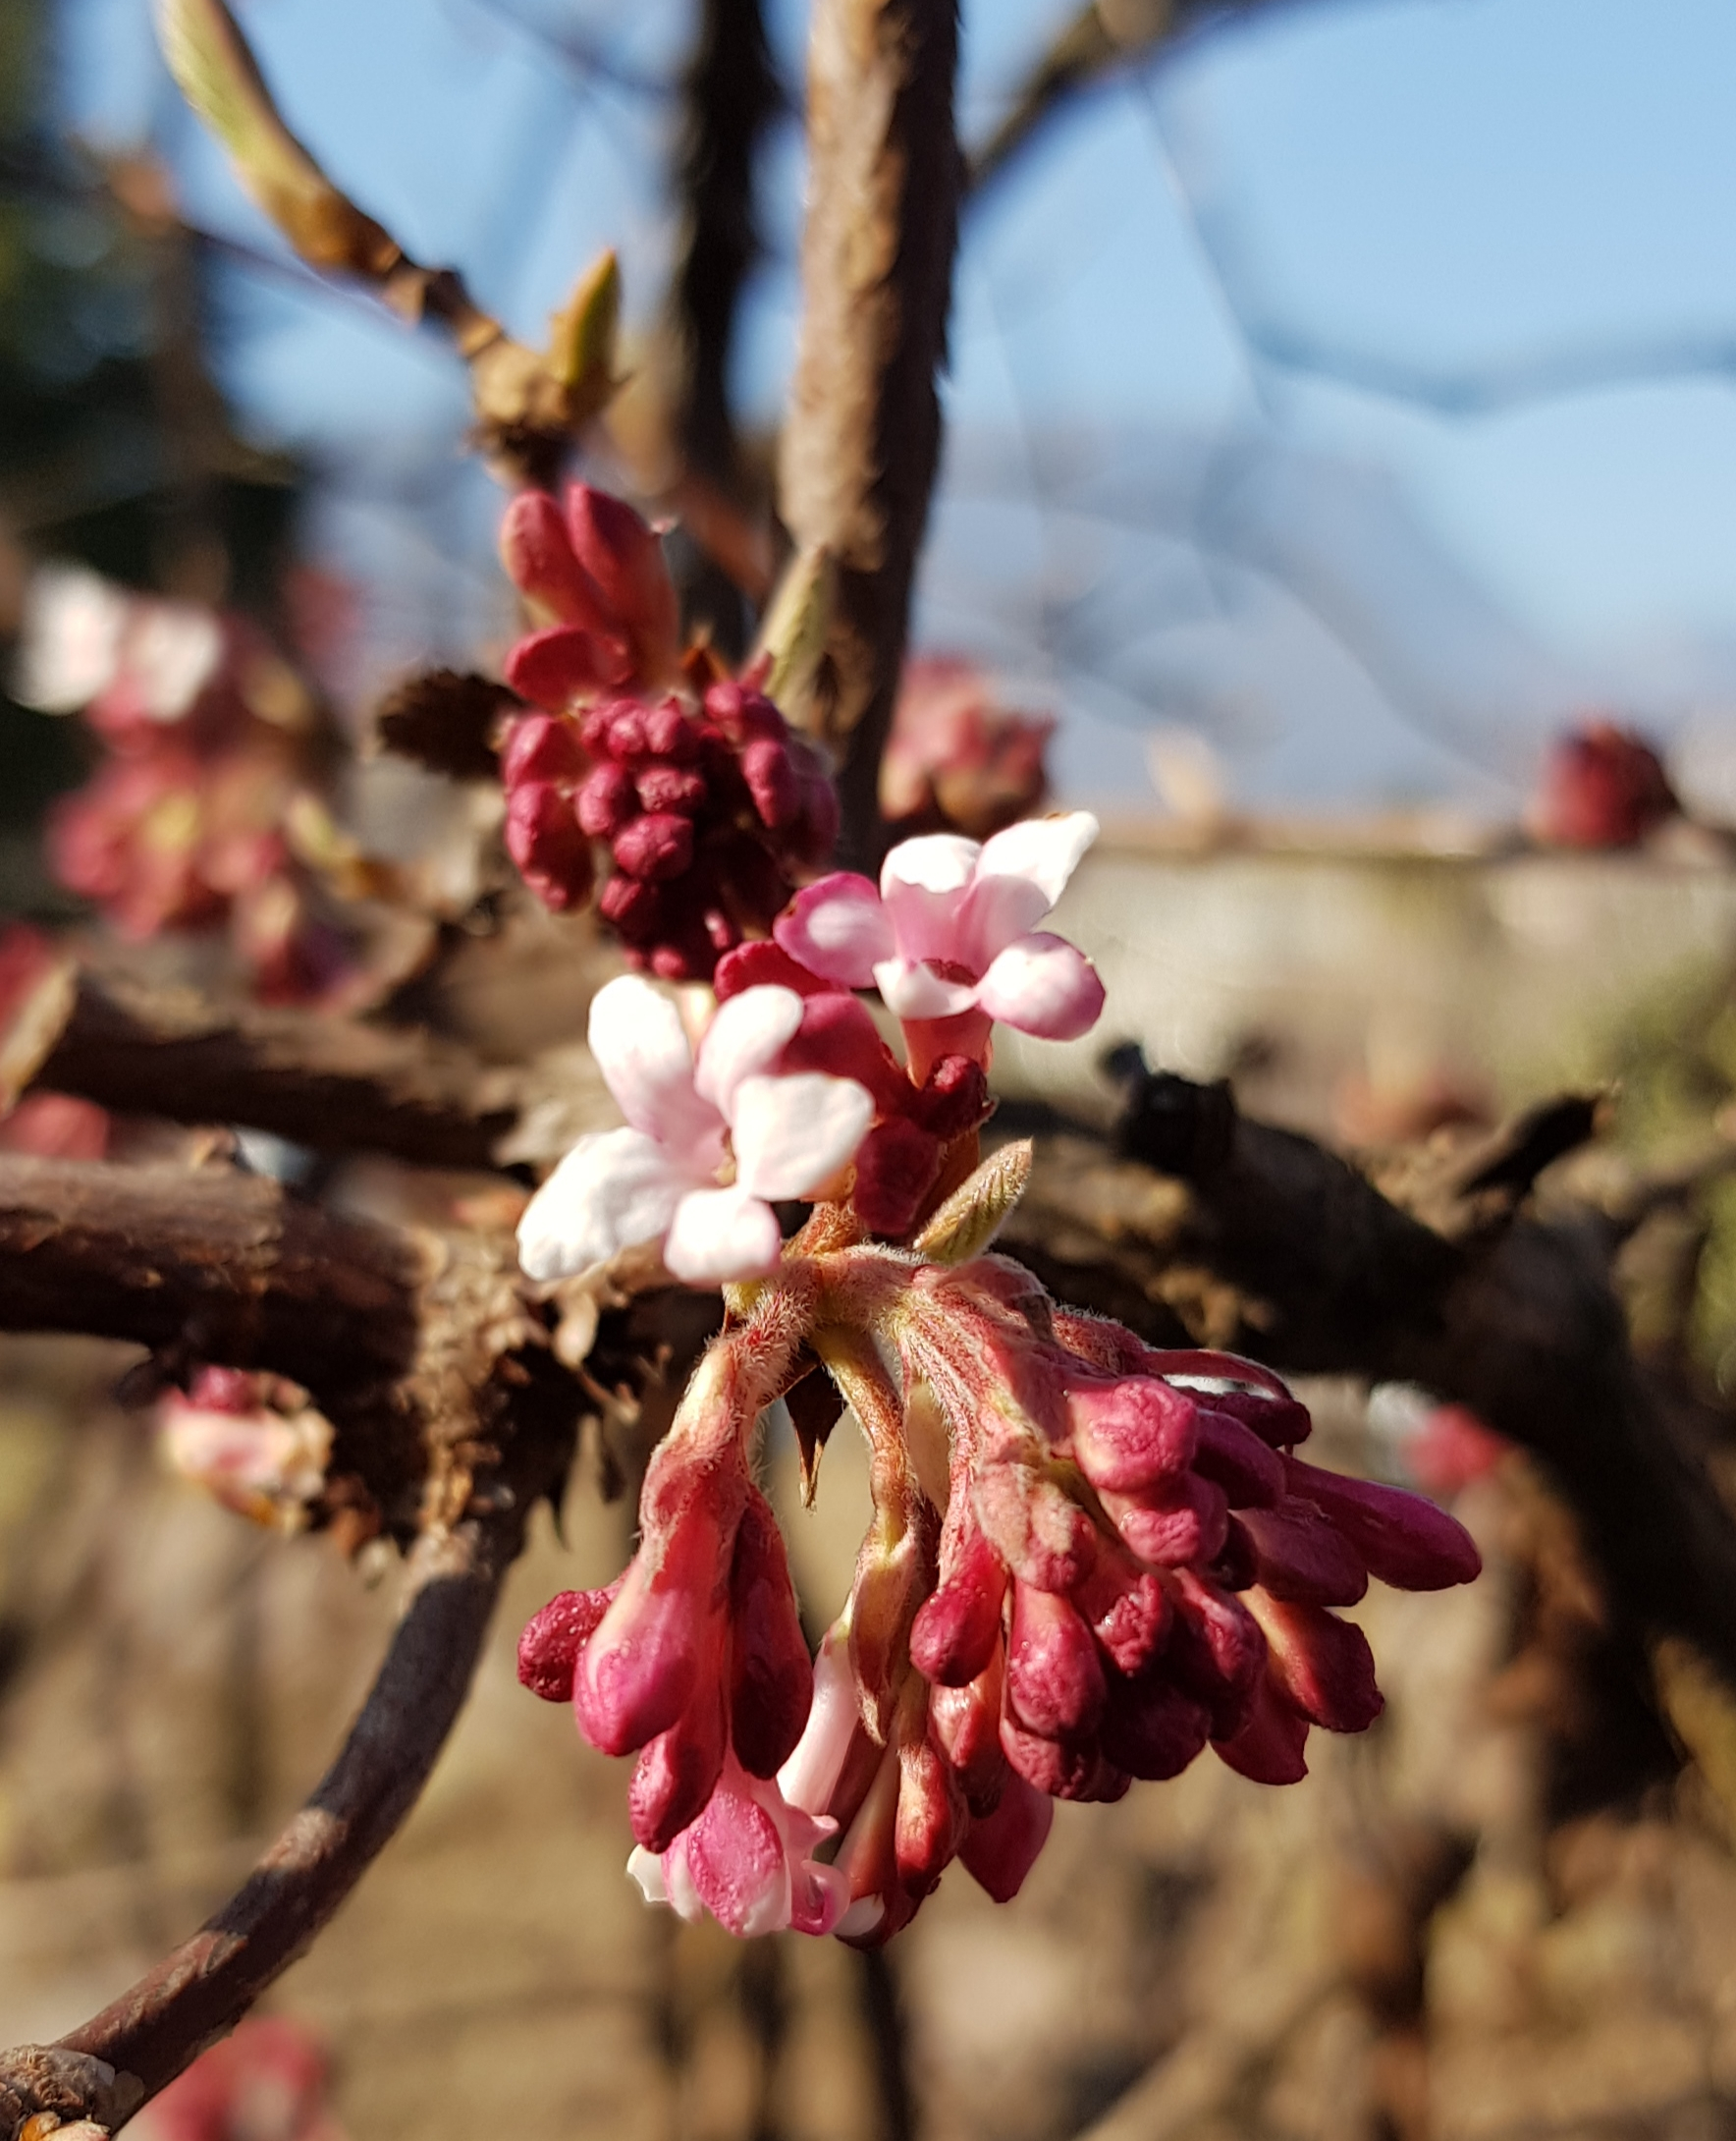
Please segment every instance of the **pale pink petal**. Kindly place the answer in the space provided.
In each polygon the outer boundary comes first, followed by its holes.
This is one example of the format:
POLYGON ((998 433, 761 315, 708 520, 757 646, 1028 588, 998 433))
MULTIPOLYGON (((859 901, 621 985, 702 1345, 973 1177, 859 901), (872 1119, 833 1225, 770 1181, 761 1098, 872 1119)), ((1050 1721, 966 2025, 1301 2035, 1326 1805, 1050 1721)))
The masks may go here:
POLYGON ((581 1138, 531 1199, 522 1216, 517 1233, 520 1266, 530 1278, 542 1284, 578 1274, 627 1246, 662 1235, 692 1181, 657 1141, 630 1127, 581 1138))
POLYGON ((739 1937, 752 1937, 788 1927, 791 1913, 791 1872, 781 1829, 771 1812, 754 1797, 734 1787, 728 1772, 697 1820, 683 1833, 688 1868, 699 1898, 725 1928, 739 1937))
POLYGON ((1104 986, 1089 961, 1062 938, 1038 932, 1014 941, 994 960, 977 992, 977 1006, 996 1019, 1039 1038, 1072 1040, 1090 1029, 1101 1014, 1105 999, 1104 986))
POLYGON ((779 1791, 791 1808, 818 1817, 831 1799, 860 1719, 860 1700, 845 1641, 830 1629, 822 1642, 814 1670, 814 1691, 808 1719, 800 1739, 776 1779, 779 1791))
POLYGON ((1022 821, 994 836, 984 847, 977 873, 978 882, 989 877, 1015 877, 1029 881, 1045 895, 1044 912, 1057 903, 1083 856, 1100 832, 1099 820, 1088 811, 1076 811, 1059 815, 1022 821))
POLYGON ((688 1157, 708 1174, 716 1167, 716 1158, 704 1165, 707 1141, 721 1134, 720 1115, 694 1091, 692 1055, 676 1005, 646 980, 633 974, 611 979, 597 994, 591 1005, 588 1039, 598 1069, 630 1125, 688 1157))
POLYGON ((848 1880, 833 1866, 802 1858, 791 1863, 791 1901, 789 1922, 790 1930, 821 1938, 837 1929, 849 1907, 848 1880))
POLYGON ((774 985, 760 985, 748 989, 720 1005, 700 1043, 694 1083, 700 1096, 729 1118, 735 1089, 743 1078, 768 1070, 799 1027, 803 1014, 803 1000, 793 990, 774 985))
POLYGON ((895 937, 897 954, 906 961, 959 961, 965 956, 959 929, 961 915, 981 851, 977 843, 952 835, 930 835, 908 840, 892 849, 883 865, 880 892, 895 937))
POLYGON ((874 1100, 865 1088, 856 1082, 812 1071, 782 1078, 748 1077, 735 1090, 731 1130, 737 1168, 737 1186, 761 1197, 772 1199, 799 1197, 819 1187, 853 1156, 874 1118, 874 1100))
POLYGON ((893 925, 871 881, 856 874, 839 872, 825 877, 801 891, 774 925, 774 937, 783 951, 817 974, 850 989, 868 987, 874 962, 889 956, 895 948, 893 925))
POLYGON ((716 1285, 764 1274, 777 1266, 782 1240, 775 1213, 761 1197, 739 1186, 718 1189, 697 1189, 680 1198, 664 1243, 664 1260, 671 1273, 690 1284, 716 1285))
POLYGON ((149 602, 138 605, 123 644, 122 667, 135 683, 143 714, 154 722, 171 723, 185 716, 220 667, 224 649, 222 629, 215 617, 190 604, 149 602))
POLYGON ((876 965, 873 978, 887 1006, 899 1019, 929 1019, 951 1016, 976 1005, 977 987, 974 981, 946 980, 930 966, 902 960, 889 960, 876 965))
POLYGON ((866 1894, 849 1905, 833 1929, 841 1940, 862 1939, 877 1929, 885 1915, 886 1907, 885 1900, 880 1894, 866 1894))
POLYGON ((27 593, 13 691, 22 703, 54 714, 77 712, 90 703, 114 679, 130 605, 119 589, 83 567, 48 566, 34 574, 27 593))

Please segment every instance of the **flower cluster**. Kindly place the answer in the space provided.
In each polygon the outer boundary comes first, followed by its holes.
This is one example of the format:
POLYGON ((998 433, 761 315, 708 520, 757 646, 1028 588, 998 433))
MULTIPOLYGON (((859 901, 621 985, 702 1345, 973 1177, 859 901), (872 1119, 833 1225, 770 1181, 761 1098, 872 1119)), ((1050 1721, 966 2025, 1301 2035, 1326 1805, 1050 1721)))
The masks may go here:
POLYGON ((636 966, 673 979, 709 978, 722 955, 769 927, 787 900, 796 876, 824 861, 837 835, 837 803, 824 768, 751 679, 738 682, 709 672, 708 655, 680 666, 675 594, 654 531, 622 502, 575 484, 562 506, 543 491, 521 492, 503 523, 502 556, 532 610, 553 619, 511 649, 505 672, 512 688, 540 709, 514 724, 502 753, 509 850, 532 892, 557 912, 595 901, 636 966))
POLYGON ((1121 1326, 1060 1310, 1023 1267, 985 1251, 1024 1181, 1026 1147, 978 1160, 994 1021, 1070 1039, 1096 1020, 1104 994, 1089 961, 1041 923, 1097 829, 1078 813, 1012 827, 982 845, 943 834, 903 843, 874 882, 837 873, 797 894, 763 940, 728 952, 695 1048, 675 1003, 636 975, 613 981, 595 999, 591 1046, 627 1126, 583 1140, 531 1201, 519 1230, 524 1268, 543 1281, 574 1274, 637 1241, 657 1240, 677 1276, 725 1283, 729 1314, 647 1471, 638 1552, 614 1585, 556 1598, 524 1630, 519 1674, 539 1695, 571 1703, 582 1736, 609 1754, 634 1754, 631 1870, 649 1898, 748 1934, 784 1927, 878 1943, 906 1923, 955 1857, 999 1899, 1015 1894, 1046 1839, 1056 1799, 1102 1799, 1178 1773, 1209 1748, 1245 1776, 1273 1784, 1302 1777, 1309 1730, 1361 1731, 1382 1708, 1366 1638, 1337 1615, 1377 1577, 1415 1590, 1468 1579, 1477 1551, 1455 1521, 1416 1496, 1326 1472, 1296 1456, 1309 1416, 1268 1370, 1221 1353, 1153 1351, 1121 1326), (749 1471, 756 1423, 810 1376, 826 1379, 868 1438, 874 1514, 845 1610, 809 1664, 777 1525, 749 1471), (902 1065, 854 992, 874 985, 903 1029, 902 1065), (793 1196, 815 1207, 787 1243, 772 1203, 793 1196))
POLYGON ((998 704, 991 682, 969 662, 949 657, 919 657, 906 662, 881 769, 880 802, 883 815, 894 828, 910 835, 949 830, 981 840, 1041 808, 1047 790, 1045 751, 1056 725, 1053 716, 1014 712, 998 704))
POLYGON ((233 947, 264 1001, 302 1001, 325 994, 346 969, 343 941, 317 913, 309 875, 293 852, 287 830, 306 781, 303 762, 312 707, 298 678, 245 620, 127 592, 81 569, 45 568, 31 583, 16 687, 23 701, 53 713, 80 712, 109 750, 88 784, 56 806, 46 836, 50 865, 61 884, 94 903, 125 937, 141 941, 168 930, 228 928, 233 947))
POLYGON ((195 1372, 186 1392, 171 1391, 158 1402, 157 1419, 160 1453, 170 1468, 204 1487, 226 1507, 261 1525, 292 1531, 301 1528, 324 1487, 333 1439, 331 1423, 308 1403, 306 1393, 279 1376, 206 1364, 195 1372))
POLYGON ((1557 739, 1549 748, 1525 819, 1533 838, 1548 846, 1585 850, 1632 848, 1681 812, 1657 749, 1642 736, 1606 720, 1595 718, 1557 739))

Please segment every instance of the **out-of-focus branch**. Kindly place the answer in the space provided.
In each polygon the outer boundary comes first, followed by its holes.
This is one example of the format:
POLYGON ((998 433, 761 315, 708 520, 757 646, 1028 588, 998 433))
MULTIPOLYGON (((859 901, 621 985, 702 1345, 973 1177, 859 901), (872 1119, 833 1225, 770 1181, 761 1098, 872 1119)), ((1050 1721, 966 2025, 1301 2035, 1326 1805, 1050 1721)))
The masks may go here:
POLYGON ((809 43, 808 102, 810 199, 802 249, 803 316, 781 464, 782 514, 802 552, 828 555, 836 568, 835 599, 814 683, 792 713, 839 755, 843 823, 841 858, 856 866, 873 862, 880 843, 877 770, 891 720, 905 640, 911 587, 938 464, 941 424, 936 375, 944 359, 960 179, 952 107, 957 41, 955 0, 816 0, 809 43))
POLYGON ((410 1561, 411 1598, 372 1688, 338 1759, 234 1897, 196 1932, 103 2011, 50 2048, 27 2048, 0 2058, 0 2110, 15 2114, 3 2136, 15 2141, 26 2116, 42 2108, 110 2124, 164 2088, 204 2049, 229 2031, 328 1922, 412 1806, 462 1706, 502 1578, 519 1547, 529 1495, 519 1492, 489 1512, 420 1541, 410 1561))
POLYGON ((221 1011, 191 992, 146 991, 62 967, 43 986, 55 999, 27 1007, 14 1036, 0 1041, 0 1098, 11 1099, 27 1083, 75 1094, 113 1110, 192 1125, 239 1123, 324 1152, 373 1151, 421 1165, 488 1169, 497 1142, 516 1125, 527 1087, 522 1073, 484 1065, 463 1049, 420 1031, 366 1025, 315 1012, 238 1005, 221 1011))
POLYGON ((1162 1075, 1132 1079, 1116 1158, 1095 1139, 1065 1135, 1042 1141, 1031 1188, 1003 1240, 1067 1297, 1131 1320, 1161 1343, 1186 1333, 1294 1370, 1411 1382, 1468 1405, 1499 1433, 1543 1457, 1580 1517, 1625 1625, 1642 1633, 1679 1632, 1736 1680, 1736 1525, 1700 1466, 1682 1400, 1635 1363, 1609 1270, 1617 1230, 1591 1213, 1571 1224, 1491 1210, 1491 1187, 1467 1180, 1464 1230, 1440 1231, 1400 1210, 1347 1164, 1305 1137, 1241 1118, 1227 1089, 1162 1075))

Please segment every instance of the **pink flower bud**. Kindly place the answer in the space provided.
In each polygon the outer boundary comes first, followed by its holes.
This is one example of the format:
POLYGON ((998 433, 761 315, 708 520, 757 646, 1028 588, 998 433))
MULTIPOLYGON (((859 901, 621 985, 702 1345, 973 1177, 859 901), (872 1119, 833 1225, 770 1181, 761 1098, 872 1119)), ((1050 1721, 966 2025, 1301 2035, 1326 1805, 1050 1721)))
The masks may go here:
POLYGON ((930 1695, 930 1724, 938 1744, 956 1775, 966 1802, 974 1814, 983 1815, 996 1805, 1009 1771, 1000 1741, 1004 1673, 1000 1650, 977 1679, 962 1687, 934 1686, 930 1695))
POLYGON ((614 1584, 594 1591, 563 1592, 551 1600, 528 1621, 520 1635, 517 1652, 517 1674, 521 1684, 548 1702, 570 1702, 576 1659, 604 1617, 624 1579, 618 1578, 614 1584))
POLYGON ((693 854, 693 825, 687 817, 662 812, 643 816, 628 824, 616 838, 612 852, 619 868, 636 879, 653 882, 665 882, 679 877, 689 868, 693 854))
POLYGON ((566 492, 566 517, 573 554, 596 590, 605 616, 631 638, 637 657, 637 674, 645 681, 660 678, 673 668, 679 652, 678 598, 656 534, 632 509, 609 493, 576 483, 566 492))
POLYGON ((778 831, 789 825, 800 811, 801 796, 798 781, 783 739, 758 739, 745 744, 740 755, 740 771, 761 821, 769 830, 778 831))
POLYGON ((1096 1553, 1096 1530, 1088 1512, 1032 1465, 1004 1458, 981 1466, 972 1477, 972 1506, 983 1534, 1017 1578, 1040 1589, 1058 1593, 1072 1590, 1090 1568, 1096 1553))
POLYGON ((701 1687, 676 1724, 645 1745, 640 1754, 628 1791, 628 1813, 635 1840, 653 1855, 660 1855, 698 1818, 712 1796, 724 1768, 730 1738, 722 1679, 720 1675, 701 1687))
POLYGON ((1215 1560, 1225 1544, 1228 1527, 1228 1504, 1221 1488, 1191 1472, 1185 1472, 1135 1498, 1105 1491, 1102 1498, 1127 1547, 1144 1563, 1159 1567, 1205 1564, 1215 1560))
POLYGON ((1026 1730, 1011 1715, 1004 1713, 999 1730, 1003 1751, 1013 1772, 1040 1791, 1057 1798, 1074 1801, 1088 1798, 1105 1765, 1096 1742, 1062 1743, 1026 1730))
POLYGON ((1048 1739, 1075 1738, 1091 1733, 1102 1714, 1106 1693, 1105 1679, 1090 1630, 1068 1599, 1015 1581, 1007 1658, 1006 1699, 1010 1710, 1022 1726, 1048 1739))
POLYGON ((1017 1895, 1049 1836, 1054 1817, 1054 1800, 1018 1777, 1011 1775, 994 1812, 973 1822, 959 1849, 959 1859, 995 1902, 1004 1903, 1017 1895))
POLYGON ((631 679, 631 658, 624 645, 614 637, 572 625, 558 625, 530 634, 512 647, 503 666, 506 683, 519 697, 558 712, 582 694, 623 685, 631 679))
POLYGON ((573 724, 559 715, 532 712, 513 722, 499 764, 503 786, 510 791, 528 781, 571 784, 582 775, 585 761, 573 724))
POLYGON ((740 988, 764 981, 796 988, 804 997, 801 1025, 783 1053, 783 1071, 814 1071, 854 1079, 869 1091, 881 1116, 896 1115, 914 1095, 903 1070, 885 1043, 866 1007, 853 996, 827 985, 817 983, 772 941, 743 947, 719 967, 720 993, 737 994, 740 988), (727 968, 730 977, 727 992, 722 988, 727 968))
POLYGON ((1372 1651, 1361 1629, 1319 1607, 1274 1599, 1259 1588, 1246 1594, 1246 1603, 1266 1635, 1272 1679, 1296 1710, 1328 1729, 1342 1732, 1362 1731, 1380 1715, 1384 1703, 1377 1684, 1372 1651))
POLYGON ((1130 1678, 1141 1672, 1158 1654, 1167 1636, 1172 1612, 1159 1579, 1141 1569, 1107 1546, 1100 1551, 1096 1565, 1073 1594, 1074 1602, 1118 1673, 1130 1678))
POLYGON ((796 1747, 807 1722, 814 1694, 813 1671, 800 1625, 784 1542, 772 1510, 758 1491, 750 1488, 737 1534, 731 1575, 732 1663, 731 1716, 732 1744, 744 1771, 763 1780, 775 1776, 796 1747))
MULTIPOLYGON (((717 968, 714 985, 720 1003, 753 986, 770 985, 786 987, 804 997, 837 996, 836 985, 810 972, 771 940, 743 944, 721 961, 717 968)), ((855 1004, 855 999, 845 996, 842 1001, 855 1004)))
POLYGON ((672 697, 647 707, 643 715, 644 747, 649 754, 671 765, 689 765, 699 757, 702 747, 701 734, 694 723, 686 717, 678 701, 672 697))
POLYGON ((593 871, 589 847, 573 816, 570 803, 551 783, 531 782, 518 787, 509 795, 505 832, 506 847, 530 889, 552 911, 561 912, 585 903, 592 889, 593 871))
POLYGON ((932 1891, 955 1854, 969 1819, 960 1787, 939 1750, 924 1733, 899 1744, 899 1783, 893 1847, 898 1876, 907 1893, 919 1898, 932 1891))
POLYGON ((1193 1460, 1195 1470, 1222 1487, 1232 1509, 1271 1508, 1282 1500, 1286 1488, 1282 1461, 1269 1445, 1233 1415, 1218 1410, 1214 1402, 1197 1407, 1198 1444, 1193 1460))
POLYGON ((1143 1781, 1164 1781, 1181 1774, 1203 1750, 1210 1736, 1211 1720, 1206 1706, 1160 1674, 1133 1679, 1112 1678, 1100 1736, 1105 1759, 1143 1781))
POLYGON ((708 790, 704 777, 690 768, 665 763, 652 763, 639 772, 634 783, 639 803, 649 813, 674 813, 691 818, 702 812, 708 798, 708 790))
POLYGON ((608 622, 598 605, 596 591, 575 557, 566 522, 554 498, 542 490, 527 489, 515 496, 502 520, 499 536, 500 554, 507 573, 523 594, 546 613, 567 622, 604 630, 608 622))
POLYGON ((941 1686, 961 1687, 978 1677, 994 1656, 1001 1637, 1002 1608, 1008 1576, 1000 1557, 980 1534, 971 1532, 951 1575, 931 1594, 916 1615, 909 1637, 910 1660, 927 1678, 941 1686))
POLYGON ((721 1674, 722 1600, 733 1526, 721 1523, 721 1512, 696 1496, 677 1514, 672 1529, 659 1541, 649 1533, 624 1577, 621 1588, 581 1655, 573 1688, 574 1714, 584 1736, 604 1753, 621 1754, 637 1749, 675 1725, 694 1696, 705 1672, 721 1674))
POLYGON ((1270 1675, 1263 1674, 1256 1685, 1246 1717, 1235 1734, 1214 1740, 1215 1750, 1227 1765, 1254 1782, 1282 1786, 1299 1782, 1308 1774, 1304 1751, 1310 1725, 1276 1689, 1270 1675))
POLYGON ((1316 1506, 1347 1540, 1373 1574, 1397 1588, 1423 1592, 1472 1580, 1481 1569, 1481 1557, 1470 1535, 1453 1517, 1419 1496, 1397 1489, 1326 1471, 1294 1458, 1285 1458, 1290 1493, 1316 1506))
POLYGON ((1347 1541, 1312 1504, 1291 1499, 1272 1510, 1245 1510, 1238 1519, 1254 1547, 1256 1578, 1274 1597, 1322 1606, 1354 1605, 1367 1592, 1368 1572, 1347 1541))
POLYGON ((782 742, 788 737, 788 729, 776 705, 762 693, 732 680, 723 680, 709 686, 703 699, 705 713, 737 748, 757 740, 782 742))
POLYGON ((1131 1376, 1109 1380, 1073 1372, 1065 1385, 1068 1432, 1082 1469, 1097 1488, 1134 1494, 1183 1473, 1193 1457, 1197 1440, 1195 1403, 1187 1394, 1153 1376, 1131 1376))
POLYGON ((610 760, 596 766, 583 781, 574 797, 575 820, 587 836, 613 840, 637 814, 638 802, 632 774, 610 760))

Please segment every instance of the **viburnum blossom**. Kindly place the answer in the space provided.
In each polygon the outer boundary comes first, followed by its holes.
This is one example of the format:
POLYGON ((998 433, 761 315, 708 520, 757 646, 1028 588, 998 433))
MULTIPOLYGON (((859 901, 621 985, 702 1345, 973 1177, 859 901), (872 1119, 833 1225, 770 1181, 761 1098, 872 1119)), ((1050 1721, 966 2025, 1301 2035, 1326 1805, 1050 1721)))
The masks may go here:
POLYGON ((1051 910, 1099 829, 1095 816, 1078 811, 1014 825, 983 845, 950 835, 930 835, 902 843, 887 856, 878 886, 854 873, 836 872, 800 892, 773 931, 780 947, 815 974, 849 989, 877 987, 888 1006, 904 1021, 999 1020, 1038 1037, 1070 1040, 1090 1029, 1103 1010, 1104 990, 1090 962, 1066 940, 1032 927, 1051 910))
POLYGON ((287 1530, 299 1529, 324 1486, 333 1439, 331 1423, 308 1403, 305 1394, 279 1376, 207 1365, 198 1370, 186 1393, 171 1390, 157 1404, 159 1448, 169 1467, 206 1488, 222 1504, 257 1523, 287 1530))
POLYGON ((874 1116, 872 1096, 853 1080, 816 1072, 771 1075, 771 1068, 802 1022, 802 1001, 792 990, 755 987, 719 1008, 693 1056, 675 1005, 648 982, 623 975, 599 990, 590 1014, 589 1042, 599 1069, 627 1120, 627 1127, 581 1138, 527 1206, 518 1231, 521 1266, 539 1282, 573 1275, 635 1243, 662 1236, 668 1269, 686 1280, 711 1283, 761 1274, 776 1265, 782 1236, 770 1201, 813 1193, 850 1159, 874 1116), (734 1166, 734 1181, 719 1187, 727 1141, 734 1166))
MULTIPOLYGON (((608 983, 592 1007, 591 1048, 627 1126, 581 1140, 530 1202, 519 1230, 523 1268, 548 1282, 653 1239, 678 1277, 724 1283, 726 1315, 645 1474, 636 1553, 613 1585, 553 1599, 522 1633, 519 1675, 539 1696, 570 1703, 580 1734, 607 1755, 634 1754, 631 1871, 648 1898, 746 1935, 787 1927, 875 1945, 904 1926, 955 1857, 998 1901, 1015 1895, 1049 1835, 1057 1799, 1115 1799, 1134 1781, 1172 1778, 1207 1751, 1261 1784, 1299 1780, 1310 1730, 1362 1731, 1383 1707, 1366 1637, 1338 1615, 1377 1578, 1413 1590, 1468 1580, 1479 1565, 1469 1534, 1425 1499, 1306 1463, 1307 1412, 1269 1369, 1219 1351, 1154 1350, 1123 1326, 1069 1311, 990 1243, 1029 1172, 1029 1147, 980 1154, 995 1020, 1044 1038, 1074 1039, 1097 1020, 1104 989, 1082 952, 1040 928, 1099 828, 1075 812, 1014 825, 984 843, 936 834, 894 847, 878 882, 840 872, 796 893, 762 937, 713 933, 712 993, 688 991, 696 1050, 674 1002, 634 975, 608 983), (769 1406, 787 1398, 811 1492, 827 1433, 846 1407, 868 1441, 873 1512, 844 1609, 810 1661, 775 1515, 751 1478, 752 1444, 769 1406), (903 1031, 902 1063, 856 993, 873 987, 903 1031), (794 1196, 814 1208, 787 1241, 771 1203, 794 1196)), ((548 698, 615 688, 672 659, 646 535, 617 529, 632 585, 604 606, 581 519, 561 522, 550 504, 518 508, 519 580, 563 620, 512 671, 548 698)), ((608 838, 598 795, 619 798, 626 828, 658 816, 612 737, 618 719, 649 745, 651 711, 599 699, 574 728, 520 729, 512 767, 549 787, 537 821, 556 828, 569 790, 585 837, 608 838)), ((667 742, 709 714, 671 701, 667 742)))

